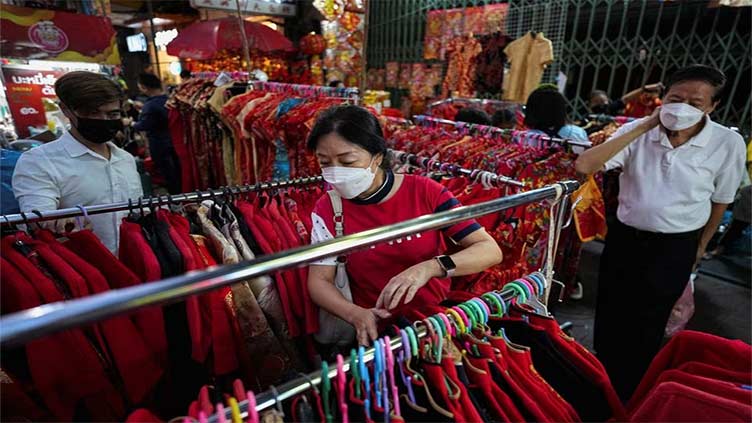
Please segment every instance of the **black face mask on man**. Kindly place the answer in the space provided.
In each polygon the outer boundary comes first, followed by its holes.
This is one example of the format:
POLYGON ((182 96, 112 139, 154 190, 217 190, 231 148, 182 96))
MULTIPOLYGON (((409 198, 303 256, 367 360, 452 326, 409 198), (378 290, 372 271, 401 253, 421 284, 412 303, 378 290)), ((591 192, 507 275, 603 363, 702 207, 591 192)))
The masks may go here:
POLYGON ((607 103, 602 103, 600 104, 596 104, 591 107, 591 111, 596 114, 607 114, 609 111, 609 104, 607 103))
POLYGON ((113 140, 117 132, 123 129, 122 119, 99 119, 85 118, 77 116, 77 124, 75 125, 78 132, 88 141, 98 144, 102 144, 107 142, 113 140))

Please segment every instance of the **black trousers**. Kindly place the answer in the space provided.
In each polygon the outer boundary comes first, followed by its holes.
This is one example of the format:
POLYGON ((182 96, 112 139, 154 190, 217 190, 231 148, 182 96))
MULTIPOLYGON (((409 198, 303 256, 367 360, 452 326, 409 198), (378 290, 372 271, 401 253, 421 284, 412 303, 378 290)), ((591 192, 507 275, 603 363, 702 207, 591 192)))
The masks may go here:
POLYGON ((169 194, 179 194, 182 192, 181 185, 181 173, 179 160, 172 146, 170 146, 155 148, 150 147, 150 153, 156 168, 165 179, 169 194))
POLYGON ((594 332, 594 345, 598 357, 604 365, 617 392, 623 400, 627 401, 637 386, 660 347, 671 310, 685 288, 690 276, 696 257, 701 230, 678 234, 663 234, 641 231, 615 220, 609 227, 605 248, 601 257, 594 332))

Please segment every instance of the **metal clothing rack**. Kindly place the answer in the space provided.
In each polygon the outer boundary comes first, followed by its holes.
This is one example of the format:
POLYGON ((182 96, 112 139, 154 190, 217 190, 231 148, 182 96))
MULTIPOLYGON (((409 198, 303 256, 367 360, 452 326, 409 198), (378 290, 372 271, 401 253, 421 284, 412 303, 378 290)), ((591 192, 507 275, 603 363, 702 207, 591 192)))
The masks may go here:
MULTIPOLYGON (((308 391, 317 385, 321 385, 324 379, 332 379, 337 377, 338 369, 333 365, 325 375, 321 370, 312 372, 282 384, 255 396, 255 410, 259 412, 308 391)), ((242 419, 248 417, 250 403, 247 399, 237 403, 242 419)), ((394 352, 402 348, 402 338, 394 337, 386 347, 394 352)), ((369 363, 375 360, 375 350, 372 346, 363 353, 363 363, 369 363)), ((514 291, 501 291, 503 301, 508 305, 516 296, 514 291)), ((420 340, 427 335, 426 327, 421 327, 416 331, 416 335, 420 340)), ((219 421, 217 411, 206 420, 210 423, 215 423, 219 421)), ((347 360, 343 362, 342 370, 346 373, 350 371, 350 362, 347 360)), ((226 421, 231 421, 231 411, 229 407, 224 410, 226 421)))
POLYGON ((594 120, 601 122, 615 122, 621 124, 627 123, 636 120, 636 118, 627 116, 615 116, 604 114, 589 114, 588 117, 589 119, 594 120))
POLYGON ((142 207, 157 206, 175 203, 186 203, 197 202, 226 194, 237 194, 315 184, 324 181, 321 176, 299 178, 288 180, 274 181, 250 185, 230 186, 217 189, 180 194, 141 198, 117 203, 75 207, 46 211, 40 211, 29 213, 22 213, 0 216, 0 225, 6 225, 24 223, 24 224, 64 218, 129 210, 142 207))
POLYGON ((428 104, 427 109, 430 110, 444 104, 451 104, 455 103, 479 105, 483 106, 490 105, 500 108, 519 108, 524 107, 524 104, 506 100, 487 99, 477 98, 462 98, 450 97, 445 99, 439 100, 428 104))
POLYGON ((349 98, 357 101, 359 98, 359 92, 358 88, 345 88, 331 87, 312 85, 271 82, 252 81, 248 83, 255 89, 274 92, 292 92, 302 94, 335 97, 349 98))
POLYGON ((361 250, 377 244, 445 227, 477 217, 544 200, 557 202, 576 190, 580 184, 576 181, 563 181, 545 187, 495 199, 490 201, 423 216, 405 221, 338 238, 318 244, 296 248, 232 265, 219 266, 200 272, 194 272, 136 286, 114 290, 78 299, 47 304, 0 317, 0 347, 18 345, 49 334, 99 321, 147 307, 172 303, 228 285, 281 270, 298 267, 326 258, 361 250))
POLYGON ((511 185, 524 188, 524 183, 508 177, 491 172, 475 169, 473 170, 462 167, 456 164, 452 164, 439 161, 425 157, 419 157, 413 154, 397 150, 390 149, 389 152, 393 159, 401 163, 421 167, 429 171, 435 171, 437 170, 446 172, 455 176, 464 176, 474 180, 480 180, 490 184, 497 183, 511 185))
POLYGON ((441 124, 450 125, 460 130, 470 131, 488 135, 494 134, 503 135, 509 135, 513 139, 523 136, 537 141, 561 144, 564 145, 578 146, 588 148, 592 146, 592 142, 572 139, 567 139, 537 134, 530 134, 529 131, 523 131, 497 128, 491 126, 475 124, 470 123, 453 121, 445 119, 422 115, 417 115, 413 117, 416 122, 423 125, 432 124, 441 124))

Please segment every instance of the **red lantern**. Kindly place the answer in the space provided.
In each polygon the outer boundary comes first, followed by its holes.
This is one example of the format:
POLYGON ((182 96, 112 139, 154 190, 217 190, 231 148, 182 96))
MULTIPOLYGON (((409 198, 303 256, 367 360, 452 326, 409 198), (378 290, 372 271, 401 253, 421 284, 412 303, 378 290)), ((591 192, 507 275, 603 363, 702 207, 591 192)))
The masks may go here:
POLYGON ((300 39, 300 49, 304 54, 311 55, 317 55, 323 53, 326 47, 326 43, 324 37, 318 34, 310 34, 305 36, 300 39))

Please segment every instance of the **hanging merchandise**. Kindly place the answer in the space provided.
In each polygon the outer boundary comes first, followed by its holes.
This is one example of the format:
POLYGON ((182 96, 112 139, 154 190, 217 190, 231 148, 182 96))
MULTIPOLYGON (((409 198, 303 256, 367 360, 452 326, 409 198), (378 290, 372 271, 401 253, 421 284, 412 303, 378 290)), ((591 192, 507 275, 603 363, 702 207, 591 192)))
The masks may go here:
POLYGON ((509 74, 505 81, 504 94, 504 99, 526 104, 528 95, 540 84, 545 67, 554 61, 552 42, 541 33, 531 31, 510 43, 503 49, 511 65, 509 74))
POLYGON ((476 74, 475 87, 478 93, 489 94, 498 94, 502 92, 504 76, 504 71, 507 59, 504 49, 510 43, 511 38, 499 32, 480 37, 482 49, 481 53, 475 58, 476 62, 476 74))
POLYGON ((455 38, 450 41, 447 47, 447 53, 449 60, 447 72, 442 87, 441 95, 443 98, 450 97, 475 97, 476 57, 481 53, 482 49, 480 42, 472 36, 461 36, 455 38))
POLYGON ((325 19, 321 21, 322 32, 327 46, 324 59, 324 65, 326 72, 325 81, 340 81, 350 87, 357 87, 360 83, 361 73, 364 67, 363 52, 364 48, 363 44, 365 37, 365 9, 363 1, 355 0, 346 3, 341 0, 316 0, 313 5, 324 15, 325 19))
POLYGON ((430 10, 426 14, 426 23, 424 40, 423 59, 428 60, 446 60, 450 41, 462 35, 483 35, 501 31, 502 33, 506 27, 505 21, 509 5, 505 3, 457 9, 430 10))
MULTIPOLYGON (((505 132, 498 129, 479 125, 456 126, 454 132, 446 129, 455 127, 456 122, 448 121, 444 124, 439 123, 441 119, 428 119, 418 116, 416 120, 426 126, 397 128, 390 139, 390 148, 459 163, 466 167, 484 169, 522 181, 526 187, 540 187, 548 184, 553 180, 575 177, 574 163, 576 156, 555 143, 545 141, 539 136, 530 136, 521 131, 505 132)), ((502 284, 541 266, 544 260, 550 216, 549 211, 543 204, 533 204, 506 215, 495 214, 479 218, 479 222, 497 242, 502 250, 504 259, 502 263, 480 274, 453 279, 452 289, 479 294, 488 290, 501 288, 502 284)), ((475 178, 465 179, 461 178, 442 180, 443 184, 453 193, 462 204, 472 204, 508 194, 510 187, 490 187, 483 184, 482 174, 476 173, 475 178)), ((581 246, 574 228, 570 227, 562 233, 561 247, 556 258, 557 279, 567 284, 572 282, 576 276, 581 246)))
POLYGON ((399 84, 400 67, 398 62, 387 62, 385 66, 386 67, 385 82, 385 88, 398 88, 399 84))

